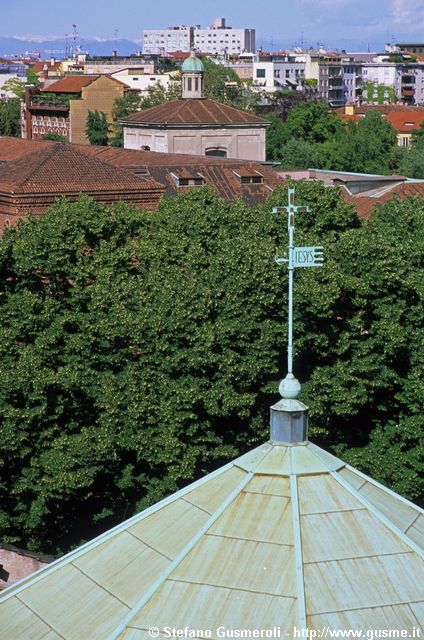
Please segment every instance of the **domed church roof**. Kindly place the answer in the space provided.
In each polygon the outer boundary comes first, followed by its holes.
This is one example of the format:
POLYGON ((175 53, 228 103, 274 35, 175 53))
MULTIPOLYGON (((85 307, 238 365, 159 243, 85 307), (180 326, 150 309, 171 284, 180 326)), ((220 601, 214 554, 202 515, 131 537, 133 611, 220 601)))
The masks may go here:
POLYGON ((194 51, 191 51, 189 57, 185 59, 182 65, 182 73, 204 73, 204 66, 201 60, 195 56, 194 51))

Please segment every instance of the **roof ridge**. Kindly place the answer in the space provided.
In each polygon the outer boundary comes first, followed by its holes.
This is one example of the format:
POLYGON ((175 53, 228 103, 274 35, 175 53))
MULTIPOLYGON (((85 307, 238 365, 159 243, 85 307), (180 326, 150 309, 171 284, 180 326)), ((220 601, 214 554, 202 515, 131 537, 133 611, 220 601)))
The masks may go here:
POLYGON ((405 544, 422 558, 424 559, 424 550, 412 540, 395 524, 390 520, 373 504, 360 492, 353 487, 352 485, 343 478, 340 475, 337 471, 330 471, 331 476, 352 495, 364 505, 368 511, 384 524, 389 529, 405 544))
MULTIPOLYGON (((292 518, 293 536, 294 547, 295 567, 294 566, 296 580, 297 592, 297 621, 300 629, 307 628, 307 616, 303 554, 300 515, 297 474, 291 473, 289 478, 290 482, 290 502, 292 518)), ((293 469, 292 448, 290 451, 290 464, 293 469)))

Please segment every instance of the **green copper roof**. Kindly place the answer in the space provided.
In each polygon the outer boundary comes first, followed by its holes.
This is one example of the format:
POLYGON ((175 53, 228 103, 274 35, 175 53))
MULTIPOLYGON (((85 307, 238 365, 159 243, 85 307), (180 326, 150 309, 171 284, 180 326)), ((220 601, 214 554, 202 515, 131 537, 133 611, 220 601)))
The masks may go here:
POLYGON ((4 638, 16 640, 140 640, 149 639, 149 627, 163 639, 163 628, 211 629, 215 639, 215 630, 221 626, 231 629, 270 629, 281 626, 281 638, 292 635, 293 628, 378 629, 413 630, 424 623, 423 511, 310 442, 288 445, 266 443, 141 513, 6 590, 0 599, 0 627, 4 638))
POLYGON ((194 52, 192 51, 189 57, 185 59, 185 60, 182 66, 182 72, 185 73, 193 72, 202 73, 204 72, 204 66, 201 60, 195 56, 194 52))

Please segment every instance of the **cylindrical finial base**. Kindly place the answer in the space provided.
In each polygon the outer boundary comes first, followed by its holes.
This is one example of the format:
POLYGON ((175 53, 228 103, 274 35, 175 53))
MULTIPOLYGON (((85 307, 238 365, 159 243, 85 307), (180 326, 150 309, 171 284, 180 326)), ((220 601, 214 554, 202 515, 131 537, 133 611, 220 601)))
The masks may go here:
POLYGON ((271 407, 270 434, 271 441, 282 443, 298 443, 305 442, 308 438, 308 407, 296 399, 283 399, 271 407))

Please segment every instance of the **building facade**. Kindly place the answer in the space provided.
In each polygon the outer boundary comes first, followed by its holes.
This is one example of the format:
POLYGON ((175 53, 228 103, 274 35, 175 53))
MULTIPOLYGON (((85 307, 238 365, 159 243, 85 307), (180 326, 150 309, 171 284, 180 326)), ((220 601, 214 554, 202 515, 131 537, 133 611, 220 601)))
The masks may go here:
POLYGON ((225 157, 259 161, 265 161, 265 131, 270 121, 252 114, 203 97, 203 63, 192 54, 182 65, 183 85, 182 98, 131 115, 121 121, 124 131, 124 148, 129 149, 142 149, 163 152, 225 157))
POLYGON ((143 30, 143 53, 166 55, 168 53, 178 51, 189 51, 193 49, 203 52, 222 55, 238 55, 243 52, 254 52, 256 48, 255 29, 245 28, 233 28, 226 25, 224 18, 219 18, 209 27, 203 28, 199 25, 193 26, 176 26, 160 30, 143 30))
POLYGON ((27 87, 25 99, 21 109, 21 124, 22 138, 31 139, 41 139, 46 133, 57 133, 67 138, 70 142, 84 144, 88 143, 85 131, 88 112, 96 110, 106 113, 108 122, 112 122, 112 110, 114 102, 117 97, 123 97, 126 86, 117 80, 107 76, 84 76, 67 76, 43 88, 27 87))
POLYGON ((253 87, 268 93, 272 93, 284 89, 297 89, 301 87, 305 76, 305 63, 301 62, 292 61, 287 58, 286 59, 266 60, 261 60, 253 62, 253 87))

